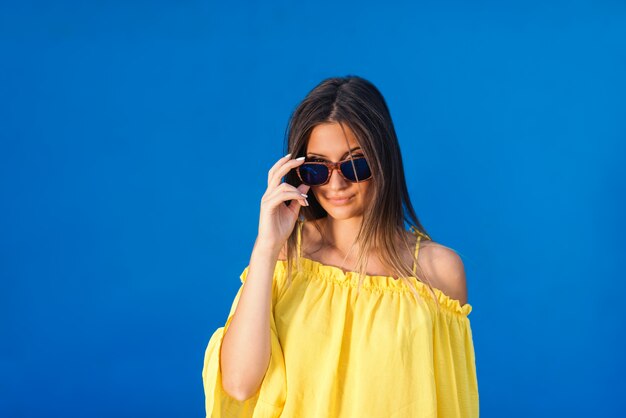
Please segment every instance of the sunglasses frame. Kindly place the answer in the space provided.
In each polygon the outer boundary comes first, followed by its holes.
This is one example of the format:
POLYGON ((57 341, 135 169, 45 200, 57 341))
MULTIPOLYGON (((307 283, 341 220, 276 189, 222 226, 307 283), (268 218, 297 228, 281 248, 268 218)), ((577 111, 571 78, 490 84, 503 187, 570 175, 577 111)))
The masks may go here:
POLYGON ((326 166, 328 170, 328 175, 326 179, 323 183, 312 185, 309 186, 320 186, 324 185, 328 183, 332 175, 333 170, 337 170, 344 179, 349 182, 353 183, 357 183, 368 180, 372 179, 371 168, 370 169, 370 176, 364 179, 358 179, 357 181, 353 181, 347 178, 344 174, 341 169, 341 164, 352 161, 352 167, 356 174, 356 172, 354 164, 354 160, 365 159, 367 164, 366 156, 360 156, 353 158, 347 158, 343 160, 338 162, 316 161, 306 161, 301 165, 297 167, 296 171, 299 178, 303 183, 308 185, 308 183, 305 183, 300 173, 300 169, 303 165, 308 164, 317 164, 326 166))

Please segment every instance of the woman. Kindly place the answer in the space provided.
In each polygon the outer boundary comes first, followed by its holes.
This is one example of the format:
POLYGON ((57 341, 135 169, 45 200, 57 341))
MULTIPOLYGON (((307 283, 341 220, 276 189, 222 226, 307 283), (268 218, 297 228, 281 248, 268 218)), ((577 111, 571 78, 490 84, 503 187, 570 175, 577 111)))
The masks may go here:
POLYGON ((385 100, 375 86, 358 76, 325 79, 307 95, 292 114, 288 128, 288 154, 278 160, 268 172, 268 185, 261 202, 258 234, 249 263, 240 276, 241 284, 224 327, 214 331, 205 353, 203 375, 207 417, 381 417, 478 417, 479 409, 477 381, 465 277, 462 261, 454 251, 432 241, 418 220, 408 195, 399 145, 385 100))

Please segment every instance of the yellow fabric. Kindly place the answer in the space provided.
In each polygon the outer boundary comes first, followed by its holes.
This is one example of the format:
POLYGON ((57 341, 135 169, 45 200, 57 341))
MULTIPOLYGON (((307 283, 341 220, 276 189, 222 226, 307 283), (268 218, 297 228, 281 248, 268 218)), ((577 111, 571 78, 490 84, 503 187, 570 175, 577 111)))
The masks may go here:
MULTIPOLYGON (((222 338, 233 315, 249 270, 248 265, 240 275, 242 285, 234 299, 226 324, 214 332, 206 348, 202 373, 207 417, 302 418, 338 417, 399 418, 471 418, 479 416, 479 400, 472 333, 468 316, 472 309, 470 304, 463 305, 435 289, 442 310, 438 311, 426 285, 411 277, 412 282, 427 303, 419 303, 404 282, 385 276, 365 276, 357 299, 358 274, 301 257, 301 271, 294 270, 291 287, 286 286, 287 262, 279 260, 275 266, 271 319, 271 357, 267 372, 259 390, 251 399, 241 402, 230 397, 222 388, 219 361, 222 338)), ((299 221, 298 245, 302 225, 299 221)))

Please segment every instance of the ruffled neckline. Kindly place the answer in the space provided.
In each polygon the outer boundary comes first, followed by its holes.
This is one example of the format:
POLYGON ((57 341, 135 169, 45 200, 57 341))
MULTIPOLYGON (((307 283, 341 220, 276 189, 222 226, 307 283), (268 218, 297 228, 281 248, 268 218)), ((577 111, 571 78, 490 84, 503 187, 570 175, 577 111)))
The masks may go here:
MULTIPOLYGON (((357 287, 359 279, 359 273, 354 271, 344 271, 340 268, 335 266, 326 264, 304 257, 300 257, 302 267, 305 273, 309 273, 307 276, 311 278, 318 278, 329 279, 342 284, 347 283, 352 286, 357 287)), ((363 289, 383 291, 387 290, 404 292, 405 291, 412 291, 406 282, 390 276, 378 275, 364 275, 361 287, 363 289)), ((438 302, 449 311, 466 316, 473 310, 472 305, 468 303, 461 305, 460 301, 450 297, 437 288, 433 288, 434 292, 438 299, 438 302)), ((431 295, 428 285, 420 281, 414 276, 409 276, 408 278, 416 288, 419 291, 426 295, 431 295)), ((277 265, 280 265, 284 273, 286 270, 287 260, 278 260, 277 265)))

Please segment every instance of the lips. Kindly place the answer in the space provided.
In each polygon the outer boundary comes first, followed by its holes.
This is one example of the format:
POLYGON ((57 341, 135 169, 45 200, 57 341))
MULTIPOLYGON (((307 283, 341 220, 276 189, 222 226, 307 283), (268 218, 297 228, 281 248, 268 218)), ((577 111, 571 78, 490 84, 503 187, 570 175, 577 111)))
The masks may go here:
POLYGON ((328 199, 331 203, 336 204, 343 204, 349 202, 350 200, 353 196, 342 196, 340 197, 328 197, 328 199))

